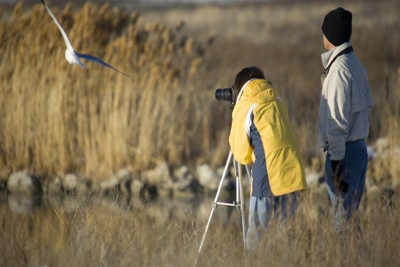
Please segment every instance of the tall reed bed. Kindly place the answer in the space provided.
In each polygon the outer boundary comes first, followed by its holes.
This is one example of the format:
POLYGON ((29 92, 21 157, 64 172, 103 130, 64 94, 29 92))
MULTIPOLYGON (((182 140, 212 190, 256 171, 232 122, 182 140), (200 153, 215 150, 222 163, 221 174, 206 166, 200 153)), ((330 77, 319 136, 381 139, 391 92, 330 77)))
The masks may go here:
POLYGON ((126 12, 123 8, 111 7, 108 3, 100 6, 88 2, 78 10, 68 3, 63 10, 52 9, 67 32, 73 45, 77 51, 98 56, 130 76, 129 78, 95 64, 87 63, 88 70, 67 63, 64 57, 65 45, 61 34, 42 5, 36 5, 27 13, 22 12, 23 6, 21 1, 15 7, 9 19, 1 21, 0 28, 0 111, 0 167, 8 167, 12 170, 26 168, 44 177, 50 177, 67 172, 75 172, 96 179, 102 179, 120 167, 129 167, 137 170, 147 168, 159 160, 165 160, 175 165, 194 158, 211 159, 219 134, 211 131, 216 122, 210 120, 214 108, 210 96, 202 87, 199 79, 204 72, 203 49, 198 41, 175 28, 167 26, 157 21, 143 24, 141 14, 126 12))
MULTIPOLYGON (((0 169, 13 170, 27 168, 40 175, 50 177, 67 172, 77 172, 89 177, 102 179, 118 168, 129 167, 135 170, 147 168, 159 160, 166 160, 173 165, 207 162, 215 166, 224 164, 229 148, 227 140, 230 124, 229 104, 215 101, 213 94, 216 88, 230 86, 236 73, 245 66, 259 65, 279 91, 288 108, 293 127, 299 139, 304 160, 317 171, 322 171, 322 152, 317 146, 316 120, 321 86, 319 76, 323 70, 319 55, 323 53, 321 25, 324 14, 342 2, 320 1, 301 1, 297 3, 275 3, 219 6, 210 5, 187 7, 143 8, 143 15, 105 4, 100 6, 88 3, 79 8, 68 4, 61 10, 53 9, 68 33, 77 51, 97 55, 132 77, 127 78, 101 66, 88 63, 89 71, 69 65, 64 58, 64 40, 42 5, 36 5, 25 14, 21 3, 15 7, 10 17, 3 15, 0 27, 0 111, 0 169), (205 46, 206 40, 213 41, 211 46, 205 46), (182 20, 188 21, 182 28, 182 20)), ((364 64, 368 73, 374 104, 371 110, 371 124, 368 144, 373 145, 378 138, 389 137, 392 156, 384 159, 382 163, 391 165, 373 169, 373 175, 396 178, 398 173, 384 174, 396 170, 396 148, 399 144, 398 136, 399 92, 396 78, 399 65, 399 17, 397 13, 399 1, 355 1, 344 5, 354 13, 352 42, 356 54, 364 64)))

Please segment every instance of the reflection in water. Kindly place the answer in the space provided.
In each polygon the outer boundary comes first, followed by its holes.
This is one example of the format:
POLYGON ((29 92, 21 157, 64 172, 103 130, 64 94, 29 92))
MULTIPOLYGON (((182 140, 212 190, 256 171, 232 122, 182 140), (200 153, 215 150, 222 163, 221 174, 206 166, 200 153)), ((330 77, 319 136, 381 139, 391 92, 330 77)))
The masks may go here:
POLYGON ((35 208, 40 206, 42 202, 42 197, 39 195, 32 195, 34 196, 26 195, 15 194, 12 194, 8 195, 7 200, 8 206, 10 211, 17 214, 28 214, 32 212, 35 208))
MULTIPOLYGON (((33 214, 36 209, 47 210, 55 212, 59 211, 65 214, 69 214, 94 208, 100 212, 101 211, 106 213, 116 211, 127 213, 136 213, 140 210, 140 213, 160 221, 166 222, 172 219, 185 220, 190 218, 202 221, 206 221, 209 217, 215 196, 198 196, 190 198, 166 198, 143 199, 119 195, 115 196, 101 196, 93 195, 85 197, 68 195, 62 194, 57 196, 39 195, 32 195, 34 196, 15 194, 3 195, 0 199, 0 206, 7 205, 10 212, 16 214, 28 215, 33 214)), ((236 208, 219 205, 213 215, 213 220, 220 220, 221 222, 228 223, 232 214, 238 214, 237 220, 240 221, 240 214, 236 208)), ((218 200, 219 202, 233 203, 235 196, 226 195, 218 200)))
MULTIPOLYGON (((143 199, 116 195, 102 196, 91 194, 85 197, 74 196, 61 194, 53 196, 42 194, 38 196, 8 195, 2 191, 0 195, 0 224, 3 228, 0 232, 0 266, 186 266, 193 262, 210 213, 214 197, 201 196, 189 198, 167 198, 143 199), (165 265, 159 265, 160 258, 164 260, 165 265)), ((214 244, 213 237, 217 236, 218 242, 225 244, 232 241, 231 237, 241 238, 240 217, 234 216, 235 208, 218 205, 213 215, 213 222, 209 230, 206 248, 214 244), (226 234, 220 234, 222 230, 226 234)), ((232 203, 233 199, 223 196, 218 201, 232 203)))

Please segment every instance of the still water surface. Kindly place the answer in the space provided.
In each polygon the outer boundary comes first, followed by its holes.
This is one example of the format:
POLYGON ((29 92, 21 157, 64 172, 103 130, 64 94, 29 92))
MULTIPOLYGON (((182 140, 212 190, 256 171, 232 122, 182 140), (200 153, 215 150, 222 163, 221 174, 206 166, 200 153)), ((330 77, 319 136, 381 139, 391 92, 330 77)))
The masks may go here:
MULTIPOLYGON (((94 210, 105 213, 118 211, 129 215, 131 212, 133 216, 138 212, 143 213, 158 220, 168 220, 173 218, 183 220, 190 218, 202 221, 206 221, 210 214, 215 197, 215 195, 180 198, 159 197, 151 199, 143 199, 136 197, 130 197, 118 195, 114 196, 110 195, 106 196, 93 195, 84 197, 80 196, 61 195, 57 196, 49 196, 44 194, 38 196, 16 195, 3 193, 0 198, 0 206, 7 208, 9 213, 35 217, 36 211, 49 210, 45 214, 58 213, 58 217, 61 213, 68 214, 87 209, 94 210)), ((213 219, 218 220, 227 221, 231 218, 232 214, 236 214, 238 222, 240 221, 239 211, 235 208, 222 205, 218 205, 213 215, 213 219)), ((218 202, 233 203, 235 196, 229 195, 219 196, 218 202)))

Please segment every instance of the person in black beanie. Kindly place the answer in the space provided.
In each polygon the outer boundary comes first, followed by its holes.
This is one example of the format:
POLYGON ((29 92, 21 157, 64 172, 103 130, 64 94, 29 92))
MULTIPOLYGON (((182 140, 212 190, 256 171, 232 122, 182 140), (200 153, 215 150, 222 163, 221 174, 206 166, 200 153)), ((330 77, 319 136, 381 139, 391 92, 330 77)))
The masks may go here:
POLYGON ((325 70, 321 78, 322 84, 322 89, 317 123, 319 132, 318 145, 326 151, 325 172, 328 193, 334 210, 334 225, 336 232, 346 229, 351 218, 355 217, 357 229, 360 230, 358 216, 353 216, 358 209, 364 190, 367 167, 367 152, 365 140, 369 133, 369 110, 373 104, 366 71, 354 52, 350 40, 352 32, 352 13, 340 7, 329 12, 325 17, 322 24, 323 41, 326 52, 321 55, 323 65, 325 70))
POLYGON ((323 33, 329 41, 331 43, 335 46, 339 46, 344 43, 350 41, 352 30, 352 13, 340 7, 328 13, 325 17, 322 25, 322 29, 323 33))

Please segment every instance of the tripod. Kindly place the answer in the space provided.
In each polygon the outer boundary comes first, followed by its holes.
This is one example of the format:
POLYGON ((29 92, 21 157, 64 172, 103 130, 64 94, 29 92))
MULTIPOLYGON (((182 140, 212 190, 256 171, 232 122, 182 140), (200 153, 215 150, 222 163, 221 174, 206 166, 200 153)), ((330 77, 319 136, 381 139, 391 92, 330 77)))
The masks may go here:
MULTIPOLYGON (((242 177, 242 165, 237 162, 233 157, 232 151, 230 151, 221 179, 212 207, 206 227, 200 245, 198 252, 198 256, 200 255, 206 235, 210 225, 212 218, 214 212, 218 204, 219 205, 229 206, 233 207, 240 208, 241 214, 242 224, 243 238, 244 250, 246 247, 245 241, 246 231, 245 218, 244 213, 245 209, 244 198, 243 186, 242 177), (232 160, 234 167, 235 171, 236 185, 236 200, 231 203, 217 202, 222 188, 223 183, 228 171, 231 160, 232 160)), ((246 169, 249 180, 250 180, 250 172, 248 166, 246 166, 246 169)), ((196 267, 198 257, 196 259, 195 265, 196 267)))

